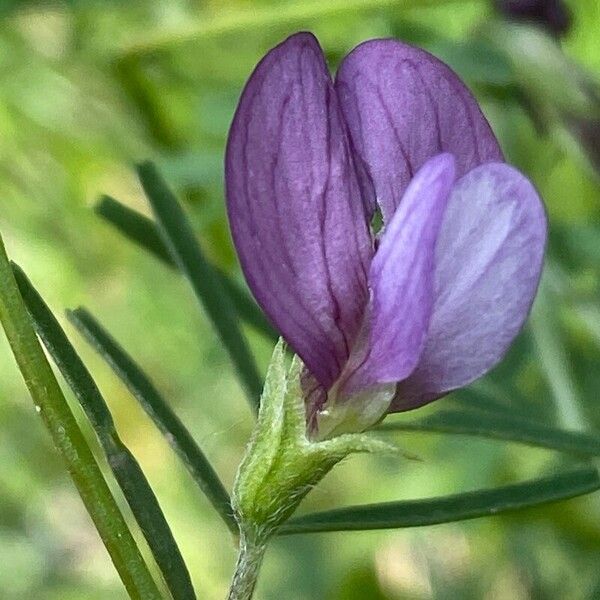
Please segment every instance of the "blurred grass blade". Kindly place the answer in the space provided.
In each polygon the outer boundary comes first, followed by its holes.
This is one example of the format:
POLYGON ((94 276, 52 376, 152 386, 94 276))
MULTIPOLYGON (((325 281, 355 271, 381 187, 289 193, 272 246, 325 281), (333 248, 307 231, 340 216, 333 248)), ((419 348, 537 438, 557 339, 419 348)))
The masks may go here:
POLYGON ((407 421, 400 420, 382 423, 376 430, 389 432, 398 431, 428 431, 470 435, 512 441, 534 446, 587 456, 600 456, 600 435, 596 435, 559 429, 517 417, 513 417, 502 414, 480 411, 443 410, 419 419, 407 421))
POLYGON ((570 368, 570 364, 561 335, 560 326, 557 320, 553 307, 556 303, 546 280, 554 275, 551 263, 542 282, 530 318, 529 322, 541 369, 545 376, 554 397, 558 417, 561 424, 564 428, 581 430, 586 428, 586 423, 570 368))
POLYGON ((306 515, 292 519, 282 527, 280 534, 286 534, 415 527, 465 520, 533 507, 590 493, 600 489, 600 478, 596 469, 592 467, 580 467, 561 474, 491 489, 487 489, 446 496, 425 499, 348 507, 306 515))
POLYGON ((160 600, 161 596, 122 514, 110 490, 87 442, 64 396, 35 333, 30 317, 24 304, 0 236, 0 319, 19 367, 36 407, 52 437, 55 446, 66 463, 67 468, 130 597, 137 600, 160 600))
MULTIPOLYGON (((95 207, 95 212, 118 230, 127 238, 152 254, 168 266, 173 268, 177 267, 162 239, 160 234, 154 222, 149 218, 126 206, 110 196, 103 196, 95 207)), ((259 332, 274 342, 278 340, 278 334, 269 323, 260 309, 244 289, 225 273, 211 264, 212 270, 229 296, 240 318, 259 332)))
POLYGON ((593 304, 582 304, 574 307, 575 318, 579 320, 584 327, 595 342, 598 347, 600 347, 600 306, 593 304))
POLYGON ((451 399, 458 404, 467 409, 473 409, 481 411, 491 412, 511 415, 515 413, 514 408, 508 403, 504 392, 488 379, 483 379, 474 383, 453 393, 451 399))
POLYGON ((60 325, 21 269, 14 264, 14 273, 23 298, 39 335, 51 356, 73 391, 90 422, 107 457, 108 462, 161 571, 174 600, 194 600, 195 595, 187 568, 156 498, 137 461, 119 438, 112 417, 104 399, 88 371, 70 343, 60 325))
POLYGON ((152 220, 109 196, 104 195, 94 207, 94 211, 113 226, 129 240, 142 247, 168 266, 176 269, 177 267, 152 220))
POLYGON ((307 21, 318 21, 323 18, 346 15, 395 7, 397 10, 428 5, 440 5, 453 3, 458 0, 327 0, 305 0, 301 2, 276 3, 264 6, 250 5, 245 10, 223 11, 215 16, 200 14, 196 21, 179 28, 154 31, 136 36, 129 36, 125 45, 116 49, 121 55, 126 57, 151 53, 197 39, 206 39, 234 33, 243 33, 248 31, 271 30, 278 26, 287 31, 293 30, 297 26, 305 28, 307 21))
POLYGON ((248 396, 252 408, 257 413, 262 387, 262 382, 251 354, 239 326, 236 312, 220 281, 216 278, 213 270, 207 262, 201 250, 192 228, 181 206, 152 163, 145 162, 137 168, 140 180, 154 212, 163 240, 182 272, 187 276, 196 294, 214 325, 236 368, 248 396))
POLYGON ((147 376, 134 361, 89 312, 82 308, 67 312, 69 319, 84 337, 99 353, 128 388, 181 459, 196 482, 223 519, 232 533, 237 534, 238 528, 234 518, 228 494, 214 469, 188 431, 147 376))

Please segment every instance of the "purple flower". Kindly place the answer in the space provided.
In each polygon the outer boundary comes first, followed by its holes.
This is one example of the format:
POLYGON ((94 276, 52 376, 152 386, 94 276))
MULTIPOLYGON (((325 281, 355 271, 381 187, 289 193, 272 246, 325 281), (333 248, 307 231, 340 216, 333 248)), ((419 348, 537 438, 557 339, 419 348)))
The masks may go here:
POLYGON ((553 34, 557 36, 567 33, 571 23, 571 16, 569 10, 562 0, 495 0, 496 8, 504 15, 510 19, 518 21, 526 21, 537 24, 543 27, 553 34))
POLYGON ((477 379, 497 363, 523 325, 539 282, 546 236, 544 207, 530 181, 503 161, 499 145, 471 93, 448 67, 424 51, 393 40, 375 40, 361 44, 344 59, 333 83, 320 46, 312 34, 300 33, 291 37, 264 56, 245 87, 230 132, 226 156, 226 195, 232 234, 247 281, 259 304, 306 366, 305 387, 310 424, 325 433, 367 428, 387 413, 421 406, 477 379), (384 226, 377 235, 370 226, 379 210, 384 226))

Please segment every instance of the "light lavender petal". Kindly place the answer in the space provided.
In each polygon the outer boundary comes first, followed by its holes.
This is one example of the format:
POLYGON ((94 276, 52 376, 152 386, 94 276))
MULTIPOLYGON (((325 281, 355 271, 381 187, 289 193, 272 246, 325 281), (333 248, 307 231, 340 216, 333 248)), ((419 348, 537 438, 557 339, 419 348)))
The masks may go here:
POLYGON ((371 265, 369 277, 371 297, 361 338, 344 373, 343 390, 347 395, 386 383, 394 383, 408 376, 416 366, 424 346, 434 299, 433 276, 435 243, 455 177, 455 161, 451 154, 443 154, 428 160, 411 181, 395 214, 385 231, 371 265))
POLYGON ((547 225, 543 204, 531 183, 514 168, 502 163, 491 163, 474 169, 458 181, 451 195, 438 238, 435 256, 435 302, 426 343, 417 368, 398 388, 392 411, 406 410, 429 402, 452 390, 466 385, 484 374, 498 363, 521 328, 528 314, 537 289, 542 267, 547 225))

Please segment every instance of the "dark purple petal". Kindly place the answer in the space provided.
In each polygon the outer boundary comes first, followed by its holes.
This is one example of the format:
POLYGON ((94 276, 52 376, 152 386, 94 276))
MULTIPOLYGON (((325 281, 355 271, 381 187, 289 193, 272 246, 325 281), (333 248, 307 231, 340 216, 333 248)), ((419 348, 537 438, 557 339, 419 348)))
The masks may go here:
POLYGON ((243 92, 230 132, 226 156, 226 189, 228 212, 234 242, 248 283, 258 302, 292 348, 302 359, 321 385, 328 388, 339 375, 358 330, 368 296, 367 273, 372 251, 372 244, 338 103, 322 52, 314 36, 303 33, 291 37, 267 54, 254 71, 243 92))
POLYGON ((434 299, 434 254, 436 241, 446 206, 455 179, 455 161, 451 154, 443 154, 428 160, 411 181, 394 216, 384 232, 370 268, 369 281, 371 296, 362 337, 368 332, 368 339, 360 339, 342 376, 346 381, 342 384, 344 393, 348 395, 387 383, 394 383, 407 377, 416 366, 424 346, 434 299))
POLYGON ((435 251, 435 302, 425 346, 416 370, 399 385, 392 411, 406 410, 426 403, 452 390, 468 384, 488 371, 500 360, 526 319, 539 283, 546 238, 546 215, 542 204, 532 184, 514 168, 502 163, 492 163, 475 168, 458 181, 451 195, 441 227, 435 251))
POLYGON ((337 74, 335 85, 357 159, 364 195, 372 204, 376 197, 386 222, 390 220, 411 178, 427 159, 444 152, 452 153, 456 157, 458 178, 481 163, 503 160, 502 154, 494 135, 473 96, 452 70, 427 52, 393 40, 375 40, 361 44, 344 59, 337 74))
POLYGON ((303 393, 306 413, 307 424, 309 431, 317 429, 317 414, 323 407, 327 400, 327 389, 323 388, 306 367, 301 374, 301 385, 303 393))

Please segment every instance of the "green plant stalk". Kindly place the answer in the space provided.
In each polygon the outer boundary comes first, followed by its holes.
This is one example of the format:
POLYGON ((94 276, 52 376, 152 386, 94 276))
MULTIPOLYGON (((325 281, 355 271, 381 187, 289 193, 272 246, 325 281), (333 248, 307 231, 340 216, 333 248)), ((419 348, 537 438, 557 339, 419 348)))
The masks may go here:
POLYGON ((68 470, 130 597, 142 600, 161 600, 161 595, 114 499, 90 448, 73 415, 36 336, 33 326, 20 294, 2 240, 0 236, 0 319, 14 355, 36 407, 66 465, 68 470))
POLYGON ((267 545, 267 540, 255 540, 245 534, 242 534, 239 545, 239 552, 235 568, 235 572, 228 595, 227 600, 251 600, 257 583, 259 573, 263 560, 267 545))

